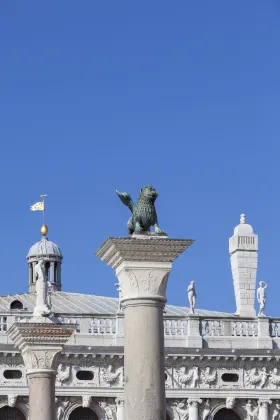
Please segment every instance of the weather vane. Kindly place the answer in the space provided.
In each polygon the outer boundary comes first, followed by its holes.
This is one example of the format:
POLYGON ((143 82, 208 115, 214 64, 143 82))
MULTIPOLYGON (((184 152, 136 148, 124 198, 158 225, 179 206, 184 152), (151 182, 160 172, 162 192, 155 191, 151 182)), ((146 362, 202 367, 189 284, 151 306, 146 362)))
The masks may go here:
POLYGON ((47 194, 41 194, 40 196, 42 199, 42 201, 38 202, 31 206, 30 207, 31 211, 42 211, 43 213, 43 224, 41 228, 41 234, 45 236, 48 232, 48 228, 46 224, 45 223, 45 197, 47 197, 47 194))

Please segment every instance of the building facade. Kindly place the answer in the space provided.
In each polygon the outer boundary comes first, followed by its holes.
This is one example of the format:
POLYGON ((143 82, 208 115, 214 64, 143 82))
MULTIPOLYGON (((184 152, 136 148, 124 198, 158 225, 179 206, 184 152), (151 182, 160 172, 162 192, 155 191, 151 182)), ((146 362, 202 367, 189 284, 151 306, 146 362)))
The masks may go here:
MULTIPOLYGON (((261 303, 260 314, 256 315, 254 304, 255 300, 258 256, 258 238, 242 214, 240 222, 229 242, 229 249, 237 310, 235 314, 196 309, 193 314, 188 308, 166 305, 164 319, 165 348, 166 418, 170 420, 224 420, 256 420, 278 420, 280 416, 280 352, 280 319, 265 317, 265 285, 260 285, 258 295, 261 303)), ((119 299, 63 292, 61 274, 62 254, 58 246, 43 236, 39 242, 32 246, 27 256, 28 272, 28 293, 0 297, 0 420, 28 420, 29 407, 28 386, 25 367, 21 355, 7 336, 7 330, 16 322, 25 322, 32 316, 36 300, 35 287, 35 266, 39 258, 43 257, 48 261, 46 266, 50 288, 49 299, 54 313, 61 321, 77 325, 76 332, 65 347, 60 357, 56 382, 57 420, 124 420, 124 407, 123 388, 125 379, 123 366, 124 318, 119 299)))

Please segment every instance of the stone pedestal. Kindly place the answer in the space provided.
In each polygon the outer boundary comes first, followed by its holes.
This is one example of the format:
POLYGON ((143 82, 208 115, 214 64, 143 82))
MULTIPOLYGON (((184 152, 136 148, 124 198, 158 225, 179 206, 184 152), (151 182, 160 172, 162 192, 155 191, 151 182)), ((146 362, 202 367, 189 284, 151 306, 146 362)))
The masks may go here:
POLYGON ((202 338, 200 331, 200 318, 194 314, 190 314, 188 318, 188 333, 187 337, 186 342, 187 347, 197 348, 201 348, 203 347, 202 338))
POLYGON ((54 323, 48 318, 39 318, 33 318, 29 323, 16 323, 8 330, 8 335, 20 350, 27 370, 27 375, 29 386, 29 409, 30 411, 29 420, 53 420, 56 418, 55 405, 55 381, 57 370, 57 362, 64 345, 76 329, 75 325, 54 323))
POLYGON ((166 300, 166 289, 168 278, 173 262, 193 241, 189 240, 170 240, 165 237, 161 237, 149 235, 137 235, 131 238, 108 238, 96 254, 99 258, 115 269, 119 281, 121 293, 121 302, 124 313, 124 363, 125 379, 124 392, 125 406, 125 420, 166 420, 165 393, 163 311, 166 300))
POLYGON ((273 343, 272 339, 270 335, 270 321, 268 317, 264 316, 259 316, 258 319, 258 336, 257 341, 258 349, 273 349, 273 343))
POLYGON ((269 420, 269 405, 273 402, 270 400, 259 400, 258 404, 259 406, 259 420, 269 420))

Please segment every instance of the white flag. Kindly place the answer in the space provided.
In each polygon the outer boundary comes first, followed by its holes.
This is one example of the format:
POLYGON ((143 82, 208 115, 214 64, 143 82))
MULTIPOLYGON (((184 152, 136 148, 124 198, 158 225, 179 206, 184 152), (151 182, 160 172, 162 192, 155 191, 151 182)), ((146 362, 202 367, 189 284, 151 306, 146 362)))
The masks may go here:
POLYGON ((33 211, 44 211, 44 202, 38 202, 34 204, 35 205, 30 206, 30 209, 33 211))

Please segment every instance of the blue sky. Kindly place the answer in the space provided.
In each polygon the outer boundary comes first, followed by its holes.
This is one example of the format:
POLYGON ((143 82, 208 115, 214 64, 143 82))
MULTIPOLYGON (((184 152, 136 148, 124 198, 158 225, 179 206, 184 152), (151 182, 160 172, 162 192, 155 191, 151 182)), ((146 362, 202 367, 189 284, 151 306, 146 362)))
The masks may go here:
POLYGON ((1 193, 0 239, 1 295, 27 291, 27 266, 25 258, 30 246, 40 238, 41 213, 32 213, 28 207, 38 200, 42 191, 47 193, 47 220, 49 227, 49 238, 59 244, 64 254, 63 273, 63 290, 102 295, 116 296, 114 271, 95 257, 94 253, 108 236, 125 236, 129 211, 120 202, 114 190, 127 191, 136 199, 140 188, 147 183, 155 186, 160 194, 157 203, 160 224, 171 238, 193 238, 196 242, 175 262, 168 286, 168 302, 182 306, 187 304, 187 286, 191 280, 197 281, 198 307, 226 311, 235 311, 235 306, 228 251, 228 240, 243 211, 259 236, 259 264, 258 279, 269 283, 267 311, 269 315, 279 315, 280 276, 279 272, 280 242, 279 158, 280 56, 280 1, 251 0, 230 2, 222 0, 206 1, 73 1, 12 1, 2 2, 0 12, 1 82, 0 123, 1 146, 0 159, 1 193))

